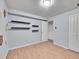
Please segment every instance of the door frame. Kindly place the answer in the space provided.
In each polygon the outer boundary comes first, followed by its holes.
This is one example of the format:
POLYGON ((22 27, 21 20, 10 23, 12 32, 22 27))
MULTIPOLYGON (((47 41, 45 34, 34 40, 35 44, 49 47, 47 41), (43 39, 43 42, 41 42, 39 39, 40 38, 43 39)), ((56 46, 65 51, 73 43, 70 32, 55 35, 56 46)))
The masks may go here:
MULTIPOLYGON (((71 23, 72 22, 74 21, 71 21, 72 19, 75 20, 75 19, 72 18, 75 17, 76 17, 76 20, 77 24, 74 25, 78 25, 78 19, 77 15, 78 17, 79 13, 76 14, 70 15, 69 18, 69 49, 79 52, 79 49, 78 51, 77 47, 78 46, 74 47, 75 44, 76 46, 77 40, 77 29, 74 30, 76 30, 75 33, 71 33, 71 28, 74 29, 70 26, 72 26, 71 23), (71 41, 71 37, 73 37, 74 34, 76 36, 74 36, 76 39, 75 38, 76 42, 74 40, 74 45, 73 44, 72 46, 73 41, 71 41), (72 36, 72 34, 73 34, 73 35, 72 36)), ((76 28, 77 28, 77 27, 76 26, 76 28)), ((74 39, 72 39, 72 40, 73 40, 74 39)))

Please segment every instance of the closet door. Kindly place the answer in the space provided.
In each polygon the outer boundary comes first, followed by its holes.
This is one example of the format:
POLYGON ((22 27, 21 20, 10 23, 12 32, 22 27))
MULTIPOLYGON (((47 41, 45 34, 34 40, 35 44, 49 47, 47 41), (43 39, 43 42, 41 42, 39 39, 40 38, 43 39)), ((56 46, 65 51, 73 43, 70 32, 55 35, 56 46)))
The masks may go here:
POLYGON ((48 39, 48 22, 46 21, 42 21, 42 41, 47 41, 48 39))
POLYGON ((78 42, 79 44, 78 35, 78 27, 79 29, 78 24, 78 20, 79 22, 78 18, 78 14, 74 15, 71 15, 69 21, 69 48, 72 50, 79 52, 79 47, 78 42))

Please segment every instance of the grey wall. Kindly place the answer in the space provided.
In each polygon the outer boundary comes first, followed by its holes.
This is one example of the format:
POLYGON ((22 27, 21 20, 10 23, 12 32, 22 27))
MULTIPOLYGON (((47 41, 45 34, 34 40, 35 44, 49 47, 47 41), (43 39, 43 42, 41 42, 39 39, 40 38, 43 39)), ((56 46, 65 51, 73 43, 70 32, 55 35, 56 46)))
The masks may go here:
POLYGON ((28 27, 31 29, 29 30, 8 30, 8 36, 9 48, 14 48, 20 46, 21 46, 35 42, 41 41, 42 39, 42 32, 40 31, 42 31, 41 27, 42 23, 41 25, 41 20, 36 20, 28 18, 21 17, 17 16, 10 15, 7 17, 9 17, 8 21, 10 22, 12 20, 22 21, 26 22, 30 22, 30 24, 18 24, 14 23, 13 25, 13 23, 9 23, 8 25, 8 29, 10 29, 10 27, 28 27), (33 28, 32 25, 39 25, 39 27, 37 28, 33 28), (32 30, 39 30, 39 32, 37 32, 33 33, 32 30))
POLYGON ((51 18, 50 21, 52 21, 53 19, 54 23, 52 26, 53 28, 50 29, 54 31, 50 32, 49 30, 49 39, 55 40, 54 41, 55 43, 61 45, 59 46, 68 47, 68 42, 69 44, 68 40, 69 42, 68 38, 69 39, 68 35, 69 37, 69 16, 74 14, 79 13, 79 9, 75 9, 75 10, 62 14, 51 18), (58 29, 55 29, 55 25, 57 28, 58 29))
POLYGON ((4 8, 7 7, 4 5, 4 0, 0 0, 0 35, 3 35, 3 43, 2 46, 0 46, 0 59, 4 59, 6 56, 7 49, 9 49, 7 48, 7 44, 6 43, 8 42, 6 40, 8 39, 6 38, 6 32, 5 29, 6 29, 6 19, 4 18, 4 14, 3 14, 4 8), (5 42, 6 42, 6 43, 5 42))

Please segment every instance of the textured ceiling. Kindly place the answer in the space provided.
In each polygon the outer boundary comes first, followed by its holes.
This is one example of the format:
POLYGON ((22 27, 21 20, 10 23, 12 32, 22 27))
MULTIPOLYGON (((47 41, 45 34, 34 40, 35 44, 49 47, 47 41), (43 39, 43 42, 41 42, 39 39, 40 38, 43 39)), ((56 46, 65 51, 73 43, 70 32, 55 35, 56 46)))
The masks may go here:
POLYGON ((72 10, 79 7, 76 6, 77 3, 79 3, 79 0, 55 0, 55 4, 49 8, 44 8, 40 6, 40 0, 6 0, 8 8, 13 9, 24 11, 30 13, 35 14, 40 16, 47 17, 48 18, 62 13, 65 12, 72 10))

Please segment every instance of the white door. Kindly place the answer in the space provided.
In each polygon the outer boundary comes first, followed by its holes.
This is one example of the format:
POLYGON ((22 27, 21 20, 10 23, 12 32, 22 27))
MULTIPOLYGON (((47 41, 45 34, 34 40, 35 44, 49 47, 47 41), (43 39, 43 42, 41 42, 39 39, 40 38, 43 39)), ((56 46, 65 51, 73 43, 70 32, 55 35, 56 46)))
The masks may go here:
POLYGON ((42 21, 42 41, 47 41, 48 39, 48 22, 44 21, 42 21))
POLYGON ((4 16, 4 8, 5 10, 4 5, 4 1, 2 0, 0 0, 0 35, 4 36, 3 37, 3 42, 1 46, 0 44, 0 59, 5 59, 7 51, 7 45, 6 34, 5 30, 6 26, 6 22, 4 16))
POLYGON ((78 33, 78 27, 79 29, 78 24, 78 20, 79 22, 78 18, 78 14, 74 15, 71 15, 69 21, 69 48, 75 51, 79 52, 79 47, 78 42, 79 44, 78 33))

